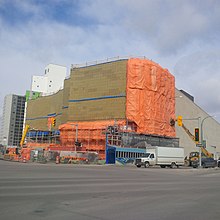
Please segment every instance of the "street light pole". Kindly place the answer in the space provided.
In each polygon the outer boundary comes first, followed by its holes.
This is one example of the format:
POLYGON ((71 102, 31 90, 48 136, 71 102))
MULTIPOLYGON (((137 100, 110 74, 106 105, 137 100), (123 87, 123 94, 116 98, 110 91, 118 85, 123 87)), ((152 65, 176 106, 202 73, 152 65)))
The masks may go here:
POLYGON ((78 124, 74 125, 76 126, 76 131, 75 144, 75 153, 76 151, 76 144, 78 141, 78 124))
POLYGON ((205 147, 202 145, 204 144, 203 135, 203 124, 206 119, 211 118, 216 116, 209 116, 211 115, 207 116, 206 117, 202 119, 200 129, 201 127, 200 131, 201 129, 200 133, 201 131, 201 146, 199 148, 199 164, 200 168, 202 164, 201 165, 202 161, 201 163, 202 159, 201 156, 202 158, 201 151, 201 147, 205 147))
MULTIPOLYGON (((78 142, 78 124, 71 124, 71 125, 76 127, 76 136, 75 136, 75 144, 74 144, 75 145, 75 153, 76 153, 76 143, 78 142)), ((72 127, 73 128, 73 127, 72 127)), ((73 129, 72 130, 73 130, 73 129)))
POLYGON ((214 116, 210 116, 210 115, 206 117, 201 121, 201 143, 203 146, 203 140, 204 142, 203 137, 203 124, 206 119, 216 117, 214 116))

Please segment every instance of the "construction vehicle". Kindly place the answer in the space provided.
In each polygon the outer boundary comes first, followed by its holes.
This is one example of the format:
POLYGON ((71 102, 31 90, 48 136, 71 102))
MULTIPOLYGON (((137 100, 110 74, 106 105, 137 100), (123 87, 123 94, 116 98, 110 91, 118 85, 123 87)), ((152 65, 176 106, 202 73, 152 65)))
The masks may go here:
MULTIPOLYGON (((212 166, 213 166, 214 162, 210 161, 213 159, 214 161, 214 155, 208 151, 207 150, 204 146, 200 145, 202 159, 201 157, 201 163, 203 167, 212 166), (206 158, 212 158, 207 160, 206 158), (210 164, 212 165, 209 165, 210 164)), ((196 152, 190 152, 189 157, 189 163, 188 161, 189 166, 191 166, 195 168, 199 166, 199 152, 195 151, 196 152)), ((198 143, 195 138, 195 137, 183 123, 182 122, 181 126, 191 139, 197 144, 199 144, 198 143)))
MULTIPOLYGON (((192 166, 192 163, 194 163, 198 161, 199 161, 199 152, 195 151, 197 152, 190 152, 189 157, 190 166, 192 166)), ((201 148, 201 154, 202 158, 214 158, 214 155, 206 150, 206 147, 205 149, 202 145, 200 148, 201 148)))
POLYGON ((189 166, 191 166, 195 163, 198 163, 199 161, 199 152, 190 152, 189 157, 189 166))

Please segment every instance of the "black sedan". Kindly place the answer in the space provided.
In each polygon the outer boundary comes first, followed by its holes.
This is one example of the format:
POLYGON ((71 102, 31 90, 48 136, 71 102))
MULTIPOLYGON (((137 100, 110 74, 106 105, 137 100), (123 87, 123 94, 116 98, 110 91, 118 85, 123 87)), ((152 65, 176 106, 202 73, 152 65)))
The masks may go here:
MULTIPOLYGON (((202 158, 201 163, 202 167, 205 168, 213 168, 217 166, 217 162, 217 161, 213 159, 215 158, 202 158)), ((199 167, 199 161, 194 161, 192 164, 193 167, 195 168, 199 167)), ((220 165, 220 163, 218 163, 219 167, 220 165)))

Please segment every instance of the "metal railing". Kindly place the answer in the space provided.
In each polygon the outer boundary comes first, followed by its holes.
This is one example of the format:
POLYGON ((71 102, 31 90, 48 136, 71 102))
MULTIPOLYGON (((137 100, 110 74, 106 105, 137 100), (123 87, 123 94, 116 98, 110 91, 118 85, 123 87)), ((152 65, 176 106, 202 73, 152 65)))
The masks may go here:
MULTIPOLYGON (((136 56, 130 55, 128 56, 120 56, 108 58, 100 60, 85 62, 87 63, 75 64, 71 64, 71 70, 77 68, 79 68, 91 66, 95 65, 102 64, 110 62, 120 61, 121 60, 125 60, 133 58, 145 59, 153 61, 150 59, 149 59, 145 56, 136 56)), ((63 90, 63 86, 61 86, 60 89, 57 90, 53 92, 48 93, 44 93, 42 92, 40 96, 43 97, 53 95, 57 93, 62 90, 63 90)), ((65 77, 66 81, 68 79, 70 79, 70 75, 65 77)), ((31 97, 30 99, 32 99, 31 97)))
POLYGON ((120 56, 109 58, 107 58, 102 60, 90 61, 85 63, 79 64, 71 64, 71 69, 78 68, 86 67, 100 64, 111 62, 122 60, 131 59, 129 58, 133 58, 148 59, 144 56, 135 56, 129 55, 131 56, 124 56, 120 57, 120 56))

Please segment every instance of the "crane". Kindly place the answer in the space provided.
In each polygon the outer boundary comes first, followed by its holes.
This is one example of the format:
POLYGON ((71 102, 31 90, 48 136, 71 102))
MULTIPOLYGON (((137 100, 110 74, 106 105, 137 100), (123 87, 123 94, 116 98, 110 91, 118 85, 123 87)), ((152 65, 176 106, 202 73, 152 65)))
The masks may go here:
POLYGON ((20 143, 20 147, 22 148, 25 140, 25 138, 30 127, 29 125, 26 125, 23 133, 22 136, 20 143))

